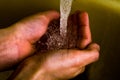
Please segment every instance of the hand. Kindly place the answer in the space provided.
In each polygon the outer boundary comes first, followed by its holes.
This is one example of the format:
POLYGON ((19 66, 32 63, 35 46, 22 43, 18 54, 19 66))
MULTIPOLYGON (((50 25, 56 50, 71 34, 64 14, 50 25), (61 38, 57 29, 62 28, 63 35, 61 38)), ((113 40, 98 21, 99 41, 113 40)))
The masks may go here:
POLYGON ((48 12, 38 13, 38 14, 27 18, 9 27, 4 29, 0 29, 0 71, 4 70, 11 67, 25 58, 29 56, 33 53, 34 53, 34 48, 33 44, 46 32, 49 22, 53 20, 53 19, 57 19, 59 17, 59 13, 58 13, 55 11, 46 11, 48 12))
POLYGON ((12 75, 9 79, 10 80, 67 80, 74 77, 79 74, 83 72, 85 68, 85 66, 97 60, 99 56, 99 46, 97 44, 93 43, 91 43, 91 35, 89 27, 89 21, 87 13, 83 12, 84 13, 77 12, 76 13, 72 15, 71 19, 72 19, 74 24, 80 27, 79 32, 80 30, 79 36, 80 38, 78 47, 82 50, 74 49, 64 50, 52 51, 51 51, 47 53, 43 53, 35 54, 34 56, 30 57, 24 61, 12 75), (78 23, 79 21, 79 25, 78 23))

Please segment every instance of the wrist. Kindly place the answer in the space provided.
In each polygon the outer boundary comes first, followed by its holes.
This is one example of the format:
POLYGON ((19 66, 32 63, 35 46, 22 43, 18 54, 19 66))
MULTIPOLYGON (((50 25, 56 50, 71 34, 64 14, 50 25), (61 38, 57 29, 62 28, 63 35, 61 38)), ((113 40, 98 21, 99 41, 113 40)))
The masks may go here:
POLYGON ((41 69, 37 70, 30 68, 32 69, 28 68, 30 69, 25 68, 19 69, 18 69, 10 76, 8 80, 58 80, 53 78, 55 77, 53 77, 49 74, 47 72, 46 73, 44 69, 41 69))

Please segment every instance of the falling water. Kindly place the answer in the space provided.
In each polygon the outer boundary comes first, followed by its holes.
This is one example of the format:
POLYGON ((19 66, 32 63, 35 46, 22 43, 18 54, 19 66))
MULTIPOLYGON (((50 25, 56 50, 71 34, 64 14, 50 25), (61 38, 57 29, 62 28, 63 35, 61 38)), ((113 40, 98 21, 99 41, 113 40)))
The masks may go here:
POLYGON ((37 52, 45 52, 53 50, 66 49, 75 48, 76 46, 77 34, 75 34, 76 30, 74 30, 72 24, 70 26, 70 23, 68 29, 67 27, 67 23, 68 17, 70 13, 72 4, 72 0, 60 0, 60 12, 61 14, 60 23, 59 25, 59 20, 56 20, 50 23, 47 31, 43 37, 42 35, 42 37, 38 42, 36 46, 37 48, 37 52))
POLYGON ((69 14, 70 14, 72 3, 73 0, 60 0, 60 16, 61 14, 60 23, 60 35, 65 38, 67 34, 67 22, 69 14))

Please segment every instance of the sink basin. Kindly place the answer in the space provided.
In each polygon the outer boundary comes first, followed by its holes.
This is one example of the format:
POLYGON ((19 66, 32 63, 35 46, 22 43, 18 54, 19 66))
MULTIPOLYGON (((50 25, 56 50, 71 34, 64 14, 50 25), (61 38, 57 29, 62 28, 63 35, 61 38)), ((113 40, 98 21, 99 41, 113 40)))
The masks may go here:
MULTIPOLYGON (((90 23, 93 40, 93 41, 98 43, 101 47, 100 58, 97 62, 88 66, 86 73, 84 73, 85 77, 81 77, 83 78, 81 79, 78 77, 75 79, 74 80, 120 80, 119 74, 120 70, 120 36, 119 38, 120 30, 120 0, 74 0, 71 13, 72 13, 77 10, 87 11, 89 15, 90 19, 90 23)), ((0 18, 0 25, 4 27, 5 27, 14 23, 24 17, 38 12, 47 10, 54 9, 59 11, 59 0, 31 0, 27 1, 23 0, 10 0, 12 1, 5 0, 1 0, 0 3, 0 11, 1 9, 0 18)), ((4 73, 0 73, 0 75, 2 74, 4 73)), ((6 80, 4 79, 2 78, 2 80, 6 80)), ((5 72, 4 75, 6 75, 5 72)))

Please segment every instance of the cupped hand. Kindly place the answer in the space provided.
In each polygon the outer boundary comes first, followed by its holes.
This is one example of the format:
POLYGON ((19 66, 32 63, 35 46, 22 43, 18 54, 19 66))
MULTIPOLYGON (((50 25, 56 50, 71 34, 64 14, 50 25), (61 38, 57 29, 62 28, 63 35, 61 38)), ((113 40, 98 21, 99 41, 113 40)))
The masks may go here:
POLYGON ((46 53, 39 54, 35 55, 34 56, 29 58, 24 61, 12 75, 8 80, 67 80, 72 78, 83 72, 85 68, 85 66, 97 60, 99 55, 99 46, 96 44, 91 44, 84 50, 76 50, 78 49, 71 50, 73 49, 69 50, 64 50, 54 51, 46 53))
POLYGON ((39 13, 37 14, 22 20, 19 22, 9 27, 4 29, 0 29, 0 71, 2 71, 6 69, 11 67, 22 60, 30 55, 34 52, 34 48, 33 44, 46 32, 49 22, 53 20, 54 19, 60 18, 59 17, 59 13, 55 11, 46 11, 48 12, 39 13))
POLYGON ((30 57, 23 62, 18 68, 11 76, 9 79, 10 80, 67 80, 76 76, 84 71, 86 65, 90 64, 90 63, 94 62, 98 59, 99 55, 99 45, 95 44, 96 43, 91 43, 92 39, 91 40, 91 35, 90 31, 89 24, 88 14, 85 12, 77 12, 71 16, 71 20, 73 20, 73 24, 79 26, 79 36, 78 45, 79 49, 66 49, 55 51, 51 51, 47 53, 43 53, 35 54, 34 56, 30 57))

